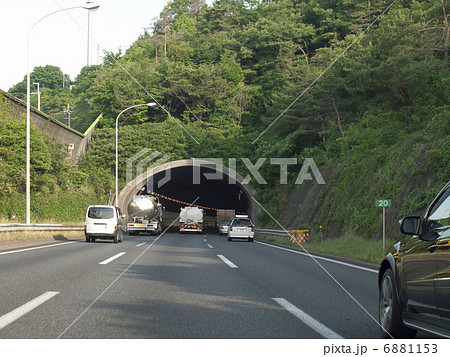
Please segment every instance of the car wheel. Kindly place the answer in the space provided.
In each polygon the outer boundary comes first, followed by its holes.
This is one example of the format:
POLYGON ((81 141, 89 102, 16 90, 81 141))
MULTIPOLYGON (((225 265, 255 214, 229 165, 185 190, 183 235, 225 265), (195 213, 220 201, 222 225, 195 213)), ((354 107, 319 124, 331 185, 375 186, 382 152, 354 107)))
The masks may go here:
POLYGON ((249 242, 253 242, 255 240, 253 238, 249 238, 248 240, 249 242))
POLYGON ((402 313, 396 292, 392 269, 387 269, 382 278, 379 290, 379 320, 382 334, 384 338, 407 338, 414 337, 417 331, 404 326, 402 319, 402 313))
POLYGON ((113 241, 114 243, 118 243, 118 233, 116 232, 114 236, 113 241))
POLYGON ((91 240, 89 236, 86 236, 86 242, 90 242, 90 240, 91 240))
POLYGON ((231 237, 227 237, 227 240, 230 241, 233 239, 231 237))

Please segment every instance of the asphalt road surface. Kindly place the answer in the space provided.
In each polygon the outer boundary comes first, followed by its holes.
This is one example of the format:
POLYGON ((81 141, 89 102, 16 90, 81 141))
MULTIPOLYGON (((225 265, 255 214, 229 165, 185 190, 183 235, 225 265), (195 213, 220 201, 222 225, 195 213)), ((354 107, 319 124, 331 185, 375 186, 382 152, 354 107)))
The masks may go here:
POLYGON ((332 338, 369 339, 382 337, 377 321, 377 270, 310 256, 261 242, 229 241, 217 235, 167 233, 160 236, 124 236, 123 243, 115 244, 108 240, 98 240, 92 244, 81 240, 0 252, 0 338, 13 339, 47 339, 66 338, 75 339, 152 338, 221 339, 225 338, 306 339, 332 338))

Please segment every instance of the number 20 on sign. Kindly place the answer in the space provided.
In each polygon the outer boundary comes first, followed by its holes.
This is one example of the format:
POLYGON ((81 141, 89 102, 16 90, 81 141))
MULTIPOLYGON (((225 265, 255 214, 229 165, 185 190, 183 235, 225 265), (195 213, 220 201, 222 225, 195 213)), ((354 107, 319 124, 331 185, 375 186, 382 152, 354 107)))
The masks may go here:
POLYGON ((375 206, 378 207, 391 207, 392 200, 390 199, 376 199, 375 202, 375 206))

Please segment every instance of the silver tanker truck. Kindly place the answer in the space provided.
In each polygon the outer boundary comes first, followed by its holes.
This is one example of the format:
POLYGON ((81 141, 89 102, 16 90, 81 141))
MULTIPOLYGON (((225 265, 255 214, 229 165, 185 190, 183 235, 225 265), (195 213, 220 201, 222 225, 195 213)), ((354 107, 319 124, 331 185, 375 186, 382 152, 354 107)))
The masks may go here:
POLYGON ((136 235, 140 232, 148 232, 152 234, 161 234, 162 224, 162 213, 163 209, 157 197, 149 195, 136 195, 128 206, 128 220, 127 227, 129 234, 136 235))

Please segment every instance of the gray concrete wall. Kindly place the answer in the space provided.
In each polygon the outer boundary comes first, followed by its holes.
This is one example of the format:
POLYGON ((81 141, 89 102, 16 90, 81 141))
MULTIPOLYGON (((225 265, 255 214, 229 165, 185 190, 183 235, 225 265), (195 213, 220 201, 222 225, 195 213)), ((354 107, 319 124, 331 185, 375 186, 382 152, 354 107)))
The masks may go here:
MULTIPOLYGON (((45 132, 55 138, 55 140, 63 145, 65 150, 71 158, 72 162, 76 163, 81 155, 84 153, 91 138, 95 128, 101 116, 99 116, 85 133, 81 133, 67 126, 55 119, 38 110, 35 108, 31 107, 31 119, 34 125, 40 130, 45 132), (69 145, 74 148, 69 150, 69 145)), ((0 89, 0 95, 7 99, 8 112, 14 117, 19 120, 25 118, 27 108, 25 102, 0 89)))

